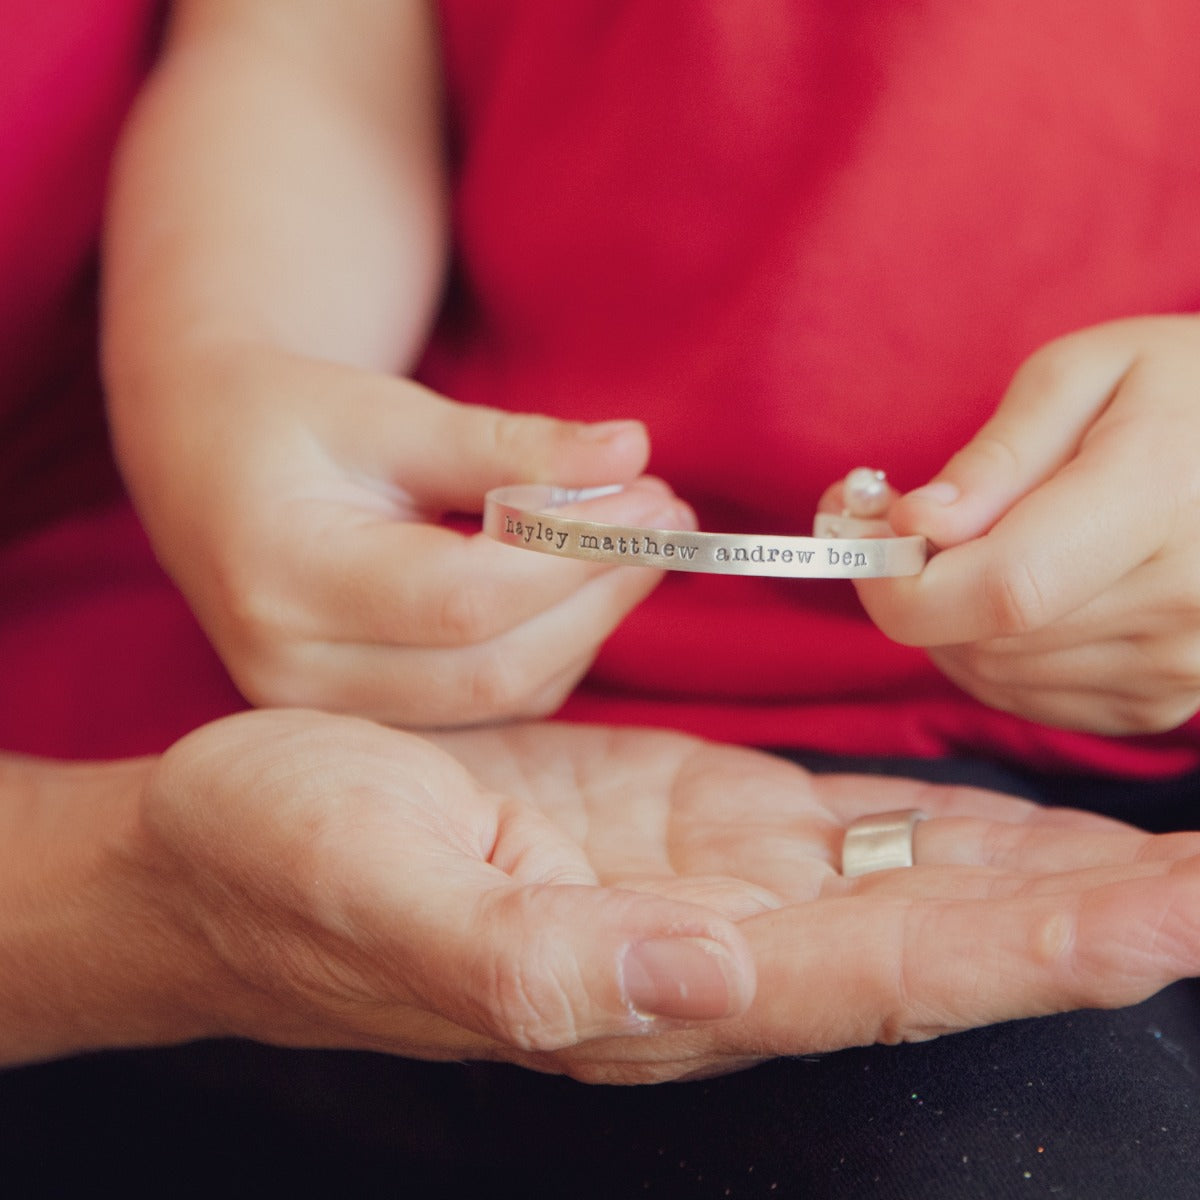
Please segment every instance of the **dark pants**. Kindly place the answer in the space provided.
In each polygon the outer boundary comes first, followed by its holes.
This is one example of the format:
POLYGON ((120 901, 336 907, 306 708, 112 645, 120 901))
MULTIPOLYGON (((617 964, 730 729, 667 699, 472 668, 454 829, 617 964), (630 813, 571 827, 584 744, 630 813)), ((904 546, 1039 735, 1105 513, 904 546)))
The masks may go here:
MULTIPOLYGON (((814 1058, 781 1060, 713 1081, 634 1088, 591 1087, 500 1065, 414 1063, 366 1053, 283 1051, 240 1042, 212 1042, 166 1050, 99 1055, 0 1073, 0 1196, 88 1195, 108 1182, 122 1195, 528 1196, 532 1198, 727 1197, 1077 1198, 1081 1200, 1200 1197, 1200 983, 1187 981, 1134 1008, 1013 1022, 917 1045, 856 1049, 814 1058)), ((1156 830, 1195 827, 1200 778, 1150 785, 1020 776, 979 763, 820 763, 815 768, 869 770, 975 783, 1053 803, 1093 808, 1156 830)))

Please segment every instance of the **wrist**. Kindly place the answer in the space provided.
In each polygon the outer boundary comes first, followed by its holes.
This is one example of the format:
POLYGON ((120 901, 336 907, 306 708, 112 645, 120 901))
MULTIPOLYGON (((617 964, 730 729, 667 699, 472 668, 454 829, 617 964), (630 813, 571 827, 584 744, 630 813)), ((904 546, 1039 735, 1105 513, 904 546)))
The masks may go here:
POLYGON ((97 1049, 175 1043, 219 1032, 202 1019, 207 955, 159 903, 154 870, 145 851, 146 839, 139 833, 141 794, 153 768, 153 759, 101 764, 60 764, 40 760, 0 758, 0 795, 4 800, 0 873, 0 1063, 13 1064, 97 1049))

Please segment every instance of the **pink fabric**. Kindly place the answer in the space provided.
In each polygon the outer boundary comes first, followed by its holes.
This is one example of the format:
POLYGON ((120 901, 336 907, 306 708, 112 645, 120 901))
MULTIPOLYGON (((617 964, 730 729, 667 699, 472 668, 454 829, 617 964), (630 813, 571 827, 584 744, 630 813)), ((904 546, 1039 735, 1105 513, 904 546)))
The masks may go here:
POLYGON ((0 486, 0 542, 46 519, 115 494, 118 488, 105 443, 95 366, 95 300, 97 239, 109 158, 117 131, 148 63, 156 37, 158 5, 148 0, 54 0, 7 0, 0 15, 0 486))
POLYGON ((0 748, 71 758, 107 758, 159 751, 200 724, 245 706, 184 602, 159 569, 128 502, 118 500, 46 526, 0 550, 0 748))
POLYGON ((96 256, 108 161, 120 125, 150 61, 158 35, 160 5, 149 0, 6 0, 0 11, 0 748, 51 755, 102 757, 156 751, 201 722, 242 704, 183 602, 158 567, 117 480, 106 441, 96 365, 96 256))

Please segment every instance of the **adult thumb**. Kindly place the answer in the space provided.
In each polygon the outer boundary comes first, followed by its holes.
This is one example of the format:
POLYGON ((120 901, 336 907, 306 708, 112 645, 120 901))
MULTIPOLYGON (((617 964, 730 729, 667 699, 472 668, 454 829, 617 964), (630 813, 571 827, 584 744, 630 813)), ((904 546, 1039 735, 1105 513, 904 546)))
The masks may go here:
POLYGON ((437 948, 436 966, 425 978, 426 1000, 435 1010, 506 1045, 528 1052, 553 1052, 600 1037, 629 1034, 658 1017, 676 1021, 712 1021, 737 1015, 747 1008, 755 991, 755 968, 743 935, 733 924, 702 907, 637 892, 585 884, 496 884, 493 878, 473 897, 453 896, 443 887, 434 921, 425 931, 437 948))

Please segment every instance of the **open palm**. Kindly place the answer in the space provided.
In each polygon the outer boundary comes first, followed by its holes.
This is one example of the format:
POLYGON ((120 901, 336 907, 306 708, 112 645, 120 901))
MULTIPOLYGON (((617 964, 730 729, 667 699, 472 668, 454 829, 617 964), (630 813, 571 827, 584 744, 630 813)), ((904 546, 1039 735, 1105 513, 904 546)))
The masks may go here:
POLYGON ((296 1045, 358 1046, 418 1057, 502 1059, 591 1081, 645 1082, 732 1069, 764 1056, 812 1052, 880 1040, 914 1039, 1012 1017, 1138 1000, 1200 965, 1200 834, 1154 837, 1095 816, 1049 810, 989 793, 871 777, 817 777, 769 755, 667 733, 539 723, 418 738, 362 720, 296 711, 261 711, 227 719, 188 736, 165 756, 145 790, 144 822, 163 923, 172 920, 210 1015, 210 1030, 296 1045), (931 815, 916 831, 917 867, 846 880, 836 870, 845 826, 861 814, 911 806, 931 815))
POLYGON ((741 1017, 637 1042, 611 1041, 582 1048, 586 1077, 646 1079, 733 1066, 751 1057, 821 1051, 876 1041, 916 1040, 995 1021, 1081 1007, 1133 1004, 1200 965, 1200 834, 1154 836, 1093 814, 1050 808, 980 790, 869 776, 816 776, 770 755, 659 732, 543 725, 449 736, 441 741, 482 781, 538 807, 584 849, 599 884, 641 890, 709 906, 735 920, 751 946, 758 974, 755 1000, 741 1017), (921 808, 932 818, 917 827, 915 868, 845 880, 837 870, 845 827, 858 816, 905 807, 921 808))

